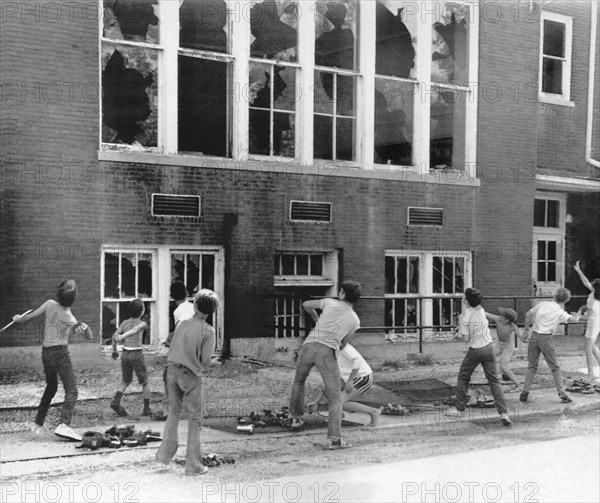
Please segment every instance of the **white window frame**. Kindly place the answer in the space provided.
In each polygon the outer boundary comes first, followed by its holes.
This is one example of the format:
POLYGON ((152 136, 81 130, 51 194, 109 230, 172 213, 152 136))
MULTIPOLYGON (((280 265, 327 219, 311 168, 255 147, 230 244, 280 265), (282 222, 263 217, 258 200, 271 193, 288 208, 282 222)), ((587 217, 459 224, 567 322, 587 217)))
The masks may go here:
POLYGON ((574 106, 574 102, 571 101, 571 80, 572 58, 573 18, 565 15, 550 12, 542 10, 540 18, 540 45, 539 68, 539 100, 546 103, 569 106, 574 106), (543 51, 544 35, 544 21, 553 21, 565 25, 565 56, 563 61, 562 74, 562 94, 546 93, 542 91, 543 87, 543 62, 545 57, 561 60, 558 58, 550 56, 545 56, 543 51))
MULTIPOLYGON (((421 296, 435 296, 435 299, 424 299, 421 304, 420 317, 420 325, 433 325, 433 301, 437 299, 450 299, 457 298, 457 294, 438 294, 433 292, 433 258, 464 258, 464 283, 463 287, 466 289, 472 286, 473 257, 471 251, 459 251, 433 250, 429 251, 419 250, 398 250, 390 249, 385 251, 385 257, 417 257, 419 260, 419 292, 410 294, 384 294, 385 299, 394 299, 417 298, 421 296)), ((424 329, 422 334, 429 335, 438 331, 439 329, 424 329)), ((419 311, 418 305, 416 310, 419 311)))
MULTIPOLYGON (((417 24, 417 70, 416 79, 398 79, 415 84, 413 115, 413 166, 374 165, 374 109, 376 30, 375 22, 376 2, 371 0, 359 0, 357 24, 357 69, 353 71, 314 66, 315 37, 301 34, 314 34, 314 13, 317 7, 316 0, 303 0, 300 4, 302 12, 298 20, 298 62, 284 65, 298 67, 296 83, 302 94, 296 104, 295 157, 249 155, 249 106, 245 97, 250 61, 270 63, 274 60, 250 58, 250 24, 248 15, 252 0, 225 0, 229 14, 231 49, 229 54, 216 54, 179 48, 178 12, 179 1, 159 0, 160 46, 151 46, 159 51, 158 72, 158 147, 140 149, 129 145, 103 144, 100 132, 99 145, 100 157, 113 158, 109 155, 102 156, 102 151, 117 151, 130 154, 132 158, 139 153, 175 156, 188 166, 221 160, 235 163, 253 158, 258 161, 295 162, 313 172, 317 166, 333 164, 363 170, 392 170, 419 176, 437 173, 430 169, 429 153, 430 137, 430 95, 432 85, 465 92, 466 104, 465 145, 465 172, 460 174, 470 181, 476 178, 477 145, 479 0, 454 0, 470 8, 468 50, 468 70, 471 82, 466 86, 433 83, 431 77, 431 16, 424 16, 425 21, 417 24), (217 60, 231 64, 231 128, 230 133, 231 157, 205 156, 201 154, 182 154, 178 152, 178 54, 202 53, 217 60), (314 72, 316 68, 341 74, 351 74, 356 78, 354 151, 356 158, 352 161, 315 160, 313 150, 314 94, 314 72)), ((422 10, 429 12, 436 8, 427 0, 420 0, 419 17, 422 10)), ((102 48, 103 15, 99 15, 99 55, 102 48)), ((332 173, 336 170, 318 169, 321 174, 332 173)), ((102 64, 99 60, 99 80, 101 86, 102 64)), ((99 123, 102 124, 102 106, 99 110, 99 123)), ((99 0, 100 13, 103 13, 103 3, 99 0)))

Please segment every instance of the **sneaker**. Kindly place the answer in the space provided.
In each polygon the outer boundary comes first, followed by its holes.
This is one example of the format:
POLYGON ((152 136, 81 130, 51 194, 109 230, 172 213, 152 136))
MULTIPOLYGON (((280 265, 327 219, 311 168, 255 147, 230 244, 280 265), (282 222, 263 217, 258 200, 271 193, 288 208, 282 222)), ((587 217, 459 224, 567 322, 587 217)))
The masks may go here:
POLYGON ((118 416, 123 417, 129 416, 128 415, 126 411, 119 403, 113 402, 110 405, 111 409, 112 409, 116 412, 118 416))
POLYGON ((302 418, 291 418, 290 428, 293 430, 297 430, 301 429, 304 425, 304 422, 302 418))
POLYGON ((512 426, 512 422, 509 417, 508 414, 504 413, 503 413, 501 414, 500 415, 500 419, 504 426, 512 426))
POLYGON ((339 440, 331 440, 329 445, 328 448, 330 450, 336 450, 348 448, 352 447, 352 444, 351 444, 347 442, 342 439, 337 439, 339 440))
POLYGON ((559 397, 561 401, 561 403, 572 403, 573 401, 571 398, 566 395, 559 395, 559 397))
POLYGON ((44 427, 34 422, 28 425, 28 429, 35 434, 38 435, 45 433, 45 431, 44 427))
POLYGON ((77 441, 81 442, 83 440, 81 435, 76 432, 69 426, 61 422, 55 430, 55 435, 73 441, 77 441))
POLYGON ((529 392, 527 391, 522 391, 520 395, 519 400, 522 402, 527 402, 529 394, 529 392))

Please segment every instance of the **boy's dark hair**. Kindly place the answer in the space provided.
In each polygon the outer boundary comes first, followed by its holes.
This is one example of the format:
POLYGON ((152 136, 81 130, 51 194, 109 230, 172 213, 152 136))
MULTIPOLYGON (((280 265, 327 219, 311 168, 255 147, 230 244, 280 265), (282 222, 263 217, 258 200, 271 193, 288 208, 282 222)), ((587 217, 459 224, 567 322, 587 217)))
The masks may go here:
POLYGON ((75 281, 71 279, 63 281, 59 284, 57 291, 57 300, 60 305, 64 307, 70 307, 74 302, 76 297, 77 291, 77 287, 75 281))
POLYGON ((593 280, 592 279, 591 284, 594 289, 594 297, 596 300, 600 300, 600 278, 597 278, 593 280))
POLYGON ((342 282, 340 286, 340 290, 344 289, 343 290, 345 294, 345 300, 351 303, 355 303, 360 299, 361 295, 361 285, 357 281, 347 280, 342 282))
POLYGON ((171 297, 175 300, 184 300, 187 296, 187 290, 185 285, 181 282, 174 282, 170 288, 170 293, 171 297))
POLYGON ((198 311, 199 311, 207 315, 214 313, 219 305, 220 302, 215 292, 211 290, 207 289, 201 289, 195 296, 194 303, 198 311))
POLYGON ((130 301, 128 305, 128 309, 129 315, 131 318, 135 318, 139 317, 142 313, 144 309, 144 305, 142 300, 140 299, 135 299, 131 301, 130 301))
POLYGON ((477 290, 473 288, 467 288, 465 291, 465 298, 471 307, 476 307, 480 305, 482 301, 483 298, 481 293, 477 290))

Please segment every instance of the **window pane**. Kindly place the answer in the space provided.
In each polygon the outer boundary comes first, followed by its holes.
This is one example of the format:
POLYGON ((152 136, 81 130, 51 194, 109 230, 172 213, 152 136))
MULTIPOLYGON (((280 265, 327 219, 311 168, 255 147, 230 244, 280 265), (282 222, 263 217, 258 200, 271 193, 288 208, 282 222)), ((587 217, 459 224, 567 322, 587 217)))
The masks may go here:
POLYGON ((119 258, 118 254, 104 253, 104 296, 107 298, 119 298, 119 258))
POLYGON ((250 20, 252 40, 251 47, 251 56, 282 61, 297 61, 297 44, 298 6, 288 0, 265 0, 261 3, 257 3, 250 9, 250 20))
POLYGON ((458 256, 455 260, 455 288, 453 293, 462 293, 464 290, 464 265, 465 259, 458 256))
POLYGON ((274 275, 277 276, 281 275, 280 268, 281 255, 277 254, 276 254, 274 258, 274 275))
POLYGON ((295 136, 294 132, 295 120, 294 110, 296 101, 295 92, 295 69, 286 67, 251 62, 249 79, 250 101, 249 127, 250 153, 265 155, 281 155, 293 158, 295 150, 295 136), (273 112, 274 109, 291 111, 289 112, 273 112))
POLYGON ((311 275, 320 276, 324 275, 323 274, 323 264, 324 256, 322 255, 311 255, 310 258, 311 262, 310 267, 311 265, 311 275))
POLYGON ((396 293, 407 293, 407 258, 403 257, 398 257, 397 262, 397 272, 396 293))
POLYGON ((409 278, 409 293, 419 293, 419 259, 416 257, 411 257, 409 263, 409 272, 408 270, 409 278))
POLYGON ((559 201, 553 200, 547 200, 547 212, 548 210, 547 219, 547 227, 559 227, 559 214, 558 216, 559 208, 559 201))
POLYGON ((135 285, 136 267, 136 259, 134 254, 121 254, 121 288, 120 297, 135 297, 136 295, 135 285))
POLYGON ((180 20, 180 47, 185 48, 224 53, 228 53, 228 29, 226 4, 224 0, 212 0, 208 2, 204 0, 185 0, 180 6, 179 16, 180 20))
POLYGON ((431 94, 430 143, 430 161, 431 169, 449 169, 464 171, 465 166, 466 108, 467 92, 439 88, 431 94))
POLYGON ((117 317, 118 311, 118 307, 117 303, 102 303, 102 317, 101 321, 102 327, 102 344, 112 344, 112 338, 118 326, 118 321, 117 317))
POLYGON ((554 241, 548 241, 547 244, 547 260, 552 261, 556 261, 557 258, 556 253, 556 242, 554 241))
POLYGON ((148 254, 140 254, 138 258, 138 297, 152 297, 152 255, 148 254))
POLYGON ((186 278, 185 283, 188 291, 188 295, 192 296, 198 291, 198 287, 200 280, 200 276, 201 272, 200 267, 200 255, 196 254, 188 254, 186 262, 186 278))
MULTIPOLYGON (((391 300, 385 300, 384 303, 384 325, 387 326, 392 326, 393 324, 393 301, 391 300)), ((386 257, 386 262, 387 260, 390 257, 386 257)))
POLYGON ((468 53, 469 7, 449 1, 436 4, 435 13, 437 20, 433 23, 432 34, 432 78, 433 82, 464 84, 468 84, 468 53))
MULTIPOLYGON (((356 0, 317 0, 316 25, 315 58, 316 65, 348 69, 355 69, 356 14, 356 0)), ((334 94, 327 93, 331 98, 334 94)))
POLYGON ((180 56, 179 61, 178 148, 180 152, 198 152, 204 154, 224 157, 229 156, 229 136, 227 83, 228 79, 228 64, 223 62, 180 56))
POLYGON ((298 255, 297 258, 297 269, 296 274, 299 275, 308 275, 308 270, 309 256, 307 255, 298 255))
POLYGON ((547 281, 546 274, 546 263, 544 262, 538 262, 537 267, 537 280, 540 281, 547 281))
POLYGON ((201 288, 207 288, 214 291, 215 289, 214 281, 215 265, 215 256, 211 254, 202 255, 202 279, 201 288))
POLYGON ((548 262, 547 265, 547 281, 556 281, 556 263, 554 262, 548 262))
POLYGON ((536 199, 534 203, 534 226, 542 227, 546 226, 545 225, 546 200, 542 199, 536 199))
POLYGON ((375 151, 374 162, 379 164, 410 165, 412 161, 413 117, 413 97, 414 85, 412 84, 382 79, 376 79, 375 88, 375 151))
POLYGON ((408 326, 415 326, 418 324, 417 305, 417 299, 407 299, 406 302, 406 320, 405 324, 408 326))
POLYGON ((454 293, 454 262, 453 258, 449 258, 445 257, 443 261, 443 286, 444 284, 443 293, 454 293))
POLYGON ((328 116, 314 115, 314 157, 320 159, 333 159, 333 118, 328 116))
POLYGON ((283 254, 285 255, 282 255, 282 275, 293 275, 295 274, 294 265, 294 255, 287 254, 283 254))
POLYGON ((403 16, 404 2, 393 0, 378 0, 376 6, 376 74, 408 78, 414 78, 416 69, 415 58, 416 24, 417 16, 403 16))
POLYGON ((543 261, 547 260, 546 259, 546 242, 544 241, 539 240, 538 243, 538 256, 538 260, 543 261))
POLYGON ((116 47, 105 43, 102 48, 102 123, 102 141, 108 143, 134 144, 134 142, 147 147, 157 147, 158 74, 157 67, 158 62, 157 51, 138 47, 122 46, 116 47))
POLYGON ((350 161, 354 159, 354 151, 353 147, 354 143, 354 119, 348 119, 338 118, 336 122, 337 123, 336 132, 336 153, 335 158, 339 160, 346 160, 350 161))
POLYGON ((395 258, 387 256, 385 258, 385 293, 395 293, 395 258))
POLYGON ((185 283, 184 270, 185 269, 184 262, 184 258, 185 258, 184 254, 171 254, 171 282, 180 282, 185 283))
POLYGON ((129 40, 154 44, 159 44, 159 35, 158 0, 104 0, 103 21, 103 37, 115 40, 129 40))
MULTIPOLYGON (((336 115, 355 117, 354 103, 355 89, 354 90, 355 78, 351 76, 337 75, 336 82, 336 94, 337 98, 336 105, 336 115)), ((329 74, 322 73, 322 77, 329 74)))
POLYGON ((141 319, 147 323, 148 327, 144 331, 142 337, 142 344, 149 345, 151 341, 150 327, 152 326, 152 308, 153 302, 144 302, 145 312, 141 319))
POLYGON ((438 257, 433 257, 433 293, 441 293, 443 288, 442 279, 442 260, 438 257))
POLYGON ((565 24, 558 22, 548 20, 544 20, 543 30, 544 28, 543 43, 543 54, 563 58, 565 55, 565 24))
POLYGON ((562 72, 563 62, 558 60, 543 58, 542 92, 556 94, 562 95, 562 72))

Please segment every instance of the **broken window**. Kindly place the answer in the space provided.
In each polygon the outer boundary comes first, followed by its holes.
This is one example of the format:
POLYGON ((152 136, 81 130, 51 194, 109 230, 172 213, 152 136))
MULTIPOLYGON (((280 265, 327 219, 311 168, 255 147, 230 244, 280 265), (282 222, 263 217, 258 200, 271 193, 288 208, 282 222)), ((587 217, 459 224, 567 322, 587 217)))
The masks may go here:
POLYGON ((418 16, 413 15, 407 16, 403 14, 406 2, 395 0, 378 0, 376 6, 376 75, 392 76, 402 78, 414 78, 416 73, 416 23, 418 16))
MULTIPOLYGON (((465 259, 462 257, 433 257, 433 292, 443 294, 459 294, 464 292, 464 269, 465 259)), ((433 300, 433 325, 444 327, 449 327, 457 325, 462 308, 461 304, 462 298, 438 298, 433 300)))
MULTIPOLYGON (((108 345, 112 344, 112 337, 115 331, 122 322, 129 318, 128 305, 131 300, 138 298, 144 301, 145 313, 142 319, 147 322, 149 327, 153 309, 155 303, 153 297, 153 266, 154 254, 150 252, 135 252, 131 253, 115 251, 104 251, 103 258, 104 275, 103 280, 104 286, 103 290, 101 322, 103 344, 108 345)), ((150 344, 150 330, 148 327, 143 336, 143 344, 150 344)))
POLYGON ((462 90, 452 90, 448 88, 436 87, 431 94, 430 114, 430 169, 435 170, 454 170, 463 171, 465 167, 466 114, 466 104, 468 93, 462 90))
POLYGON ((333 1, 318 0, 317 5, 315 53, 315 63, 316 67, 314 85, 315 108, 314 125, 314 157, 320 159, 343 160, 355 160, 354 141, 356 113, 355 108, 356 77, 352 74, 356 67, 356 56, 357 6, 355 1, 333 1), (317 67, 328 67, 327 71, 317 67))
POLYGON ((181 4, 179 11, 180 27, 180 47, 184 48, 221 53, 228 53, 228 42, 229 28, 226 4, 224 0, 212 0, 208 2, 204 0, 184 0, 181 4))
POLYGON ((296 2, 288 0, 265 0, 255 3, 250 10, 250 28, 252 39, 250 50, 252 58, 265 58, 279 61, 292 62, 297 61, 297 53, 298 37, 297 28, 298 24, 299 8, 296 2))
POLYGON ((159 44, 159 35, 158 0, 103 0, 103 37, 107 39, 116 40, 128 40, 153 44, 159 44))
POLYGON ((143 47, 118 45, 106 42, 102 46, 102 118, 102 141, 106 143, 136 144, 146 147, 157 147, 157 116, 158 98, 157 77, 158 51, 143 47))
POLYGON ((224 0, 217 0, 209 2, 202 0, 186 0, 181 3, 179 11, 180 41, 178 79, 178 151, 183 152, 191 152, 228 158, 231 154, 230 95, 228 91, 231 78, 232 57, 227 55, 230 51, 230 32, 227 9, 224 0))
MULTIPOLYGON (((417 298, 392 298, 404 294, 419 294, 419 257, 413 256, 385 256, 385 291, 386 297, 392 297, 385 300, 385 309, 384 322, 386 327, 418 326, 420 317, 419 306, 417 298)), ((390 328, 387 333, 414 333, 416 329, 398 329, 390 328)))
POLYGON ((249 80, 249 154, 291 157, 295 156, 295 140, 296 68, 268 63, 260 63, 252 61, 250 65, 249 80))
POLYGON ((453 83, 461 85, 467 85, 469 77, 468 72, 468 49, 469 13, 469 7, 448 1, 438 3, 434 14, 437 19, 433 24, 432 33, 432 81, 439 83, 453 83))
POLYGON ((415 87, 413 83, 377 78, 375 84, 375 135, 374 160, 375 164, 410 165, 412 162, 413 124, 413 104, 415 87))

